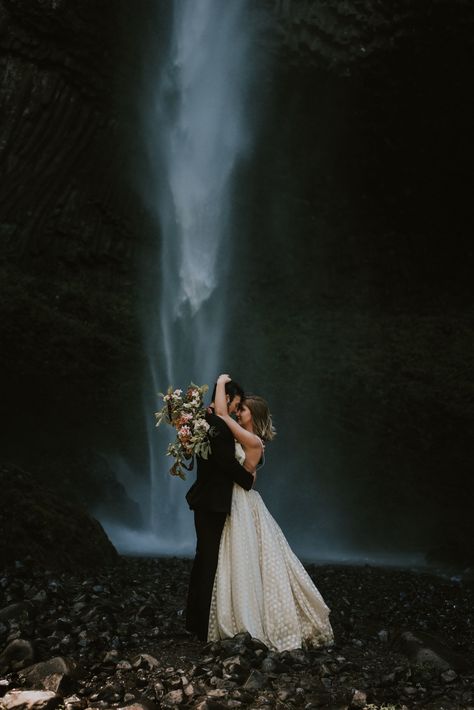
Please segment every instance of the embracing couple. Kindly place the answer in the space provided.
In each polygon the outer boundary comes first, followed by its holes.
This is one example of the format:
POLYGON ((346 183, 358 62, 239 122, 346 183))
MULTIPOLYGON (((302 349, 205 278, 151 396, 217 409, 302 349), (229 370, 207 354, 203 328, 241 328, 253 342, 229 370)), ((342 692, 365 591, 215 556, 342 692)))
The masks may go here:
POLYGON ((258 396, 244 394, 242 388, 227 375, 219 375, 206 418, 211 428, 211 452, 207 459, 197 457, 197 479, 185 497, 194 513, 197 541, 188 594, 186 628, 204 642, 230 637, 242 632, 248 632, 275 651, 332 644, 333 633, 329 620, 329 609, 301 563, 291 550, 281 530, 269 512, 258 492, 253 489, 257 468, 263 465, 265 444, 276 435, 267 403, 258 396))

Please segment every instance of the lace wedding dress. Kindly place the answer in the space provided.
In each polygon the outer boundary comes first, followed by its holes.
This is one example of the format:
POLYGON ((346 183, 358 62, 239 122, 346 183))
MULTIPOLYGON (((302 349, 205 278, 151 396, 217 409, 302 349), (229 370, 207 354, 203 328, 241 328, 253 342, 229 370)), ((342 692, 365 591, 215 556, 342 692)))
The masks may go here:
MULTIPOLYGON (((227 517, 221 537, 218 563, 211 603, 208 632, 208 642, 230 637, 245 630, 275 651, 289 650, 309 646, 330 645, 333 641, 333 632, 328 618, 330 610, 301 563, 292 551, 281 530, 269 512, 258 492, 254 490, 247 491, 234 483, 232 498, 231 515, 227 517)), ((236 456, 241 464, 246 459, 241 445, 236 443, 236 456)))

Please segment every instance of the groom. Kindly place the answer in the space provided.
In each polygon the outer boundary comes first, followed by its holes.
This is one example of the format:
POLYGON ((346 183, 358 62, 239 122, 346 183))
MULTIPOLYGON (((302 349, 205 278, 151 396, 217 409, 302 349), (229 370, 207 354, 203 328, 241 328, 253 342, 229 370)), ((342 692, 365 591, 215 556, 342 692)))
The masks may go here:
MULTIPOLYGON (((196 552, 190 578, 186 615, 186 629, 197 635, 201 641, 207 641, 209 615, 214 579, 217 567, 220 538, 227 515, 231 512, 232 490, 235 481, 246 490, 250 490, 254 481, 253 476, 238 463, 235 457, 235 443, 232 433, 223 420, 212 412, 206 414, 206 420, 213 429, 213 434, 210 438, 211 450, 208 460, 197 457, 197 479, 186 495, 186 500, 193 511, 197 539, 196 552)), ((244 394, 242 388, 235 382, 231 381, 225 384, 229 415, 238 411, 244 394)), ((216 387, 213 388, 211 409, 214 405, 216 387)))

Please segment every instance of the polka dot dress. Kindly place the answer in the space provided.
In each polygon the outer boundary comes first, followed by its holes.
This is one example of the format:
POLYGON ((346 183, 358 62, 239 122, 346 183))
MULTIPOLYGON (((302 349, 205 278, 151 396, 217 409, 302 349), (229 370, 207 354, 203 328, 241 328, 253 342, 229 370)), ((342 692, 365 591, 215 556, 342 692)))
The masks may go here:
MULTIPOLYGON (((245 490, 234 483, 231 512, 224 526, 220 543, 219 557, 211 604, 208 632, 208 640, 213 641, 233 636, 247 630, 253 637, 261 640, 271 649, 277 651, 289 650, 309 646, 330 645, 333 641, 333 632, 328 618, 330 610, 301 563, 292 551, 281 530, 269 512, 258 492, 245 490)), ((246 456, 240 444, 236 444, 236 455, 241 464, 246 456)))

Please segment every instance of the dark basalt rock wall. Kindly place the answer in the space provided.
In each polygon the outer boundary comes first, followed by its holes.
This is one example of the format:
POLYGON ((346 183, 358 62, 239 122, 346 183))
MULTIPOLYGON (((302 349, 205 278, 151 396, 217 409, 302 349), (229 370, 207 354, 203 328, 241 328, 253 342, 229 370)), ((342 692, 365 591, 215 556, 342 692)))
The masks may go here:
POLYGON ((89 502, 91 480, 99 498, 108 493, 97 452, 108 454, 118 440, 143 443, 141 424, 126 424, 119 412, 137 408, 143 366, 137 311, 139 298, 137 264, 147 244, 147 217, 130 184, 129 162, 130 143, 123 145, 129 113, 119 102, 132 61, 127 52, 121 3, 61 0, 42 1, 3 0, 0 4, 0 70, 2 74, 0 132, 0 197, 2 350, 0 357, 2 376, 2 411, 6 423, 1 436, 4 456, 39 471, 42 467, 51 474, 50 460, 59 461, 59 486, 64 479, 82 480, 83 500, 89 502), (90 459, 84 469, 85 481, 77 471, 77 461, 85 458, 90 459))
POLYGON ((430 557, 465 564, 474 558, 472 521, 468 509, 474 492, 470 465, 474 454, 470 430, 473 413, 472 364, 472 223, 471 204, 473 147, 469 137, 474 115, 466 71, 473 61, 473 8, 466 3, 297 2, 268 2, 275 12, 282 41, 274 43, 274 81, 267 100, 272 109, 259 136, 257 174, 249 175, 248 197, 241 197, 242 231, 252 233, 239 255, 249 272, 239 275, 239 291, 235 300, 234 348, 229 351, 228 369, 254 390, 264 392, 273 406, 280 435, 269 450, 270 472, 259 477, 266 497, 297 542, 307 537, 308 520, 321 551, 342 533, 344 543, 365 550, 385 548, 430 552, 430 557), (286 510, 298 509, 300 523, 286 510), (294 474, 299 484, 287 486, 294 474))
POLYGON ((1 197, 3 248, 14 254, 42 254, 46 252, 67 261, 107 258, 112 263, 129 263, 135 242, 128 220, 136 208, 125 177, 125 156, 120 142, 117 116, 113 106, 119 45, 114 44, 114 34, 120 29, 116 20, 117 4, 109 2, 100 6, 91 2, 17 2, 5 0, 2 4, 2 33, 1 38, 3 83, 2 90, 2 175, 4 187, 1 197))
MULTIPOLYGON (((391 52, 401 47, 406 40, 412 40, 420 30, 428 33, 435 27, 442 31, 450 47, 454 37, 459 38, 465 32, 467 38, 472 20, 469 0, 444 0, 415 2, 411 0, 395 0, 391 3, 378 0, 265 0, 266 5, 276 19, 278 28, 278 52, 286 56, 293 65, 308 66, 325 66, 339 74, 349 77, 352 68, 380 65, 381 54, 391 52)), ((443 55, 443 45, 439 44, 439 52, 443 55)))

